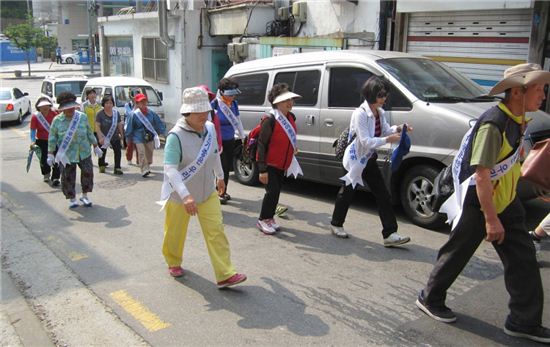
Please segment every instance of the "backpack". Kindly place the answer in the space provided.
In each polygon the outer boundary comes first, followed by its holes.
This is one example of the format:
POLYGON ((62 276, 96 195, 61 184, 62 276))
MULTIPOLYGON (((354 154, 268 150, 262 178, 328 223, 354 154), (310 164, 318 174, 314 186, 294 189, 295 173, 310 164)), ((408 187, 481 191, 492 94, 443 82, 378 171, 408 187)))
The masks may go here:
MULTIPOLYGON (((255 162, 256 160, 258 139, 261 130, 262 122, 265 119, 269 117, 265 116, 260 121, 249 133, 245 138, 243 142, 242 151, 242 155, 243 161, 248 162, 255 162)), ((275 124, 273 115, 271 115, 272 129, 273 129, 275 124)))
POLYGON ((350 140, 349 138, 349 134, 350 128, 346 127, 339 136, 334 142, 332 146, 335 150, 335 155, 338 160, 343 160, 344 154, 346 149, 351 142, 355 139, 356 135, 354 133, 350 140))

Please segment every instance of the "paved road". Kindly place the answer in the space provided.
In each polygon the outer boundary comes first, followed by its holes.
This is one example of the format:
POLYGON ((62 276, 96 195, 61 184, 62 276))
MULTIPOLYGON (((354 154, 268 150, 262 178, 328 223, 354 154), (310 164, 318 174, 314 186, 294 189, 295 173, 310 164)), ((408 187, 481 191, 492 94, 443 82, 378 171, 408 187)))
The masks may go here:
MULTIPOLYGON (((334 238, 327 230, 336 187, 302 182, 288 182, 280 201, 290 207, 286 219, 279 220, 284 230, 275 237, 264 236, 254 228, 263 191, 260 187, 247 187, 231 180, 228 191, 234 199, 222 209, 235 266, 250 277, 243 285, 230 290, 220 291, 216 288, 209 259, 196 220, 191 223, 185 250, 185 276, 177 281, 169 277, 161 253, 163 215, 156 204, 162 179, 162 151, 155 152, 152 178, 142 179, 136 166, 123 167, 123 177, 95 172, 94 207, 70 210, 60 191, 41 182, 39 168, 35 163, 27 175, 24 170, 28 141, 28 118, 22 126, 4 126, 0 129, 2 169, 2 263, 55 343, 71 345, 228 345, 446 345, 451 346, 474 345, 527 345, 525 341, 510 338, 500 331, 506 314, 507 296, 504 289, 501 264, 492 246, 483 243, 462 275, 450 290, 448 304, 460 316, 457 324, 436 323, 419 312, 414 305, 415 298, 433 265, 437 250, 447 238, 446 231, 434 232, 411 225, 399 211, 400 232, 413 238, 407 247, 391 249, 382 248, 375 202, 368 193, 357 194, 346 225, 353 237, 346 240, 334 238)), ((527 205, 529 226, 533 227, 550 208, 549 203, 531 202, 527 205)), ((548 284, 550 247, 545 244, 542 254, 542 276, 548 284)), ((16 81, 36 101, 37 81, 16 81)), ((547 285, 544 323, 550 324, 549 289, 547 285)))

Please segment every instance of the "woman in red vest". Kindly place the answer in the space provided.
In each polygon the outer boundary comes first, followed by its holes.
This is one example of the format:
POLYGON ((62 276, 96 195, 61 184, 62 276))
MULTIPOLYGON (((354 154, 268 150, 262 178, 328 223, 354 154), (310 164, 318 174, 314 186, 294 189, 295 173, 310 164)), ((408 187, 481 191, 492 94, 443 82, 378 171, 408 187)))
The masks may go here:
POLYGON ((258 137, 257 156, 257 161, 259 172, 259 179, 261 183, 265 185, 266 192, 263 199, 261 211, 257 225, 258 229, 265 234, 271 235, 281 228, 275 221, 274 216, 279 199, 281 187, 286 170, 293 165, 298 165, 294 157, 297 151, 291 140, 291 136, 296 134, 295 116, 291 111, 295 98, 300 98, 300 95, 293 93, 288 90, 288 85, 284 83, 280 83, 273 86, 268 96, 268 99, 274 109, 270 111, 268 116, 263 117, 261 124, 261 129, 258 137), (293 135, 292 130, 287 128, 287 132, 283 127, 284 124, 289 125, 295 130, 293 135), (277 120, 277 115, 282 118, 277 120))

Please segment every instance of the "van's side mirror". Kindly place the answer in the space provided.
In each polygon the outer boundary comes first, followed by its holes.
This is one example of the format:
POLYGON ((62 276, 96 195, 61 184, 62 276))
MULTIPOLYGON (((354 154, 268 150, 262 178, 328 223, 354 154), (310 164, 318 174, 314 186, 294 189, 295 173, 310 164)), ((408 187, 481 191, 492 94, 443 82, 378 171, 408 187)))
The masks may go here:
POLYGON ((471 128, 476 124, 477 120, 478 119, 470 119, 469 122, 469 127, 471 128))
POLYGON ((163 101, 163 93, 161 91, 157 90, 156 91, 158 94, 161 101, 163 101))

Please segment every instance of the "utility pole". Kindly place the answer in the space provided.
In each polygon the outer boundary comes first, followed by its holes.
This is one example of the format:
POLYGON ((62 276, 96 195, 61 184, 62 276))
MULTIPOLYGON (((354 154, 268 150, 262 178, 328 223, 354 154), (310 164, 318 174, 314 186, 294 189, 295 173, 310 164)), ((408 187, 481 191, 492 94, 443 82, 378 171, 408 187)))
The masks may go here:
POLYGON ((89 33, 88 38, 89 42, 88 47, 88 55, 90 66, 90 74, 94 74, 94 63, 93 59, 94 43, 94 38, 92 30, 92 19, 93 13, 95 13, 96 4, 95 0, 87 0, 88 20, 88 29, 89 33))

